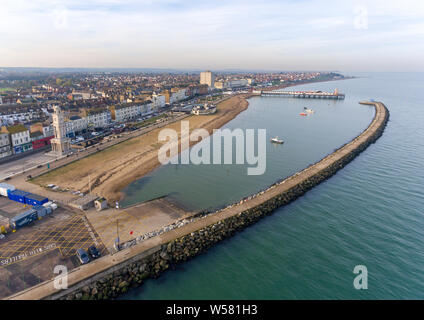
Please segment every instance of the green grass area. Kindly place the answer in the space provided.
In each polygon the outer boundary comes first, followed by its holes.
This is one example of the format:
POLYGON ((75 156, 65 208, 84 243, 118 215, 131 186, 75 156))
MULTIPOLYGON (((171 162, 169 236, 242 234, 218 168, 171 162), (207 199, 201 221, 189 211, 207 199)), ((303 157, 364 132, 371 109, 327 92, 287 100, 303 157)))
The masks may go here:
POLYGON ((2 93, 8 91, 16 91, 16 89, 14 88, 8 87, 4 87, 6 88, 0 88, 0 93, 2 93))
POLYGON ((199 103, 208 103, 218 101, 222 99, 223 97, 223 95, 218 95, 220 96, 209 97, 211 98, 205 98, 199 99, 199 103))
POLYGON ((134 124, 133 126, 137 128, 141 128, 156 122, 156 120, 160 120, 159 119, 168 117, 169 116, 165 114, 161 114, 161 115, 156 116, 148 119, 144 121, 134 124))

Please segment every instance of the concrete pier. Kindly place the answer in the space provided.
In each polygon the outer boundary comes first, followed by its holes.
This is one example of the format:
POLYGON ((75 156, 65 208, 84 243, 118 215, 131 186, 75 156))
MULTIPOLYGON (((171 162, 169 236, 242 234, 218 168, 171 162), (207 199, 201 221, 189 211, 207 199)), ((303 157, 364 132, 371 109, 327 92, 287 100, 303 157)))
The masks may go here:
POLYGON ((345 99, 345 94, 339 93, 336 91, 332 93, 328 92, 316 91, 284 91, 279 90, 275 91, 263 91, 261 92, 261 96, 268 96, 287 97, 293 98, 316 99, 330 99, 341 100, 345 99))

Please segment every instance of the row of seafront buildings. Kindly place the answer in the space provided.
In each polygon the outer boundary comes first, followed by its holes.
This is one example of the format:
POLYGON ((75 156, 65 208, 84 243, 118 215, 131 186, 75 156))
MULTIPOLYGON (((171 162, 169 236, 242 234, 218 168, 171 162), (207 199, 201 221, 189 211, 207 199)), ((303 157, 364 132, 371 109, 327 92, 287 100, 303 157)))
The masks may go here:
MULTIPOLYGON (((18 154, 38 149, 50 145, 50 141, 54 136, 54 130, 51 123, 44 123, 39 122, 28 127, 22 124, 7 126, 2 126, 0 132, 0 159, 11 155, 18 154)), ((144 105, 118 106, 109 107, 109 109, 91 110, 84 111, 85 116, 72 116, 65 123, 66 136, 71 137, 90 128, 104 128, 108 126, 112 123, 112 119, 116 122, 125 122, 145 114, 149 114, 154 110, 151 105, 146 104, 144 105)))
POLYGON ((221 90, 237 88, 244 87, 251 85, 255 82, 252 78, 244 79, 229 79, 217 81, 215 81, 215 75, 210 71, 205 71, 200 73, 200 83, 208 85, 208 87, 213 88, 215 88, 221 90))
POLYGON ((0 133, 0 159, 14 154, 17 154, 42 148, 50 144, 50 140, 54 137, 52 132, 48 132, 47 130, 43 131, 45 132, 36 130, 39 126, 38 125, 32 126, 29 128, 21 124, 17 125, 11 126, 2 126, 0 133))
MULTIPOLYGON (((106 108, 91 108, 82 110, 79 115, 70 116, 65 123, 65 133, 67 137, 72 138, 80 133, 90 129, 99 129, 108 127, 113 123, 124 123, 156 112, 168 105, 180 102, 197 95, 205 95, 214 87, 202 82, 197 85, 192 84, 184 88, 177 87, 165 90, 159 93, 153 93, 148 100, 140 102, 129 102, 110 106, 106 108)), ((39 122, 28 126, 23 119, 31 122, 32 118, 27 116, 18 118, 13 114, 13 119, 8 114, 1 117, 0 144, 0 158, 35 150, 50 145, 51 141, 55 136, 53 126, 49 120, 44 123, 39 122)))
MULTIPOLYGON (((121 123, 133 120, 145 115, 148 115, 158 111, 166 105, 181 101, 187 98, 187 93, 199 94, 199 90, 190 92, 185 89, 180 89, 176 88, 160 94, 153 94, 151 100, 140 103, 130 103, 114 105, 107 108, 91 109, 87 109, 82 112, 82 116, 71 116, 65 123, 65 132, 67 137, 73 138, 79 133, 91 129, 98 129, 107 127, 114 123, 121 123)), ((51 123, 39 123, 28 126, 22 124, 7 126, 2 126, 0 132, 0 158, 35 150, 50 145, 51 141, 55 136, 53 127, 51 123)))
POLYGON ((158 94, 153 94, 149 100, 141 102, 135 102, 113 105, 107 108, 91 109, 87 109, 83 111, 83 116, 72 116, 69 120, 65 122, 66 130, 66 136, 73 138, 77 133, 90 128, 104 128, 108 126, 113 122, 118 123, 124 123, 159 111, 167 105, 171 105, 182 101, 194 96, 207 94, 209 89, 207 85, 193 85, 186 88, 173 88, 169 90, 165 90, 158 94))

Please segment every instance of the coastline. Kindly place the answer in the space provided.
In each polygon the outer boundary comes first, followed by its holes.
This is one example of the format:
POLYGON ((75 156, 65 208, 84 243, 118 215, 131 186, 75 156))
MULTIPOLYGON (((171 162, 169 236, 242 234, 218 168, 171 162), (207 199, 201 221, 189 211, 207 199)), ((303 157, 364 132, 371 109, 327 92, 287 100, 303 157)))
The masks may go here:
POLYGON ((266 190, 239 203, 202 217, 195 221, 122 250, 111 256, 106 256, 97 260, 93 263, 82 266, 69 273, 69 289, 63 290, 58 290, 53 287, 53 279, 9 297, 6 299, 104 299, 113 298, 128 291, 131 287, 140 285, 147 278, 156 278, 163 272, 169 269, 171 265, 183 262, 205 251, 216 243, 255 223, 262 218, 270 214, 276 209, 295 200, 317 185, 329 178, 349 163, 382 135, 389 118, 389 112, 382 102, 359 102, 363 104, 375 106, 375 115, 368 127, 358 136, 316 163, 297 173, 271 186, 266 190))
MULTIPOLYGON (((167 128, 175 129, 179 135, 179 154, 181 151, 180 121, 176 121, 165 126, 98 152, 85 158, 76 161, 37 177, 32 182, 40 186, 44 186, 48 184, 54 184, 72 190, 78 190, 85 193, 92 192, 107 199, 109 203, 120 201, 124 198, 123 190, 133 182, 145 176, 161 165, 157 156, 157 152, 162 144, 158 142, 157 136, 160 130, 167 128)), ((248 108, 248 99, 255 94, 245 93, 224 98, 217 106, 218 112, 213 115, 189 116, 183 120, 190 121, 190 131, 199 128, 205 128, 211 135, 214 129, 218 129, 235 118, 239 114, 248 108)), ((314 83, 332 81, 347 80, 352 78, 333 79, 291 84, 283 84, 264 89, 267 91, 314 83)), ((199 142, 189 141, 189 148, 199 142)))
MULTIPOLYGON (((162 128, 159 128, 111 147, 47 173, 34 178, 33 184, 46 185, 52 183, 68 189, 88 192, 90 187, 92 192, 104 197, 110 202, 123 199, 122 191, 125 187, 149 173, 161 165, 156 154, 162 144, 157 142, 160 130, 167 128, 173 129, 179 133, 179 153, 181 148, 180 120, 169 124, 162 128), (91 179, 91 186, 88 185, 91 179)), ((189 116, 183 120, 190 122, 190 131, 199 128, 204 128, 211 134, 213 130, 221 127, 233 119, 240 113, 247 109, 248 105, 246 98, 250 94, 243 94, 230 97, 220 102, 217 106, 218 112, 212 115, 189 116)), ((190 147, 198 142, 190 142, 190 147)))

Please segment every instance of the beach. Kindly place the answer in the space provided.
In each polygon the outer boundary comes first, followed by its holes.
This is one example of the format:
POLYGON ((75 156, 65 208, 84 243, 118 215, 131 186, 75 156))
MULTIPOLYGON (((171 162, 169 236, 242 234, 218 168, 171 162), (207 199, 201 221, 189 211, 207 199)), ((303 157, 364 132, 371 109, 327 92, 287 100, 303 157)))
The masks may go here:
MULTIPOLYGON (((155 129, 145 134, 118 144, 106 149, 35 178, 32 182, 42 186, 53 184, 72 190, 78 190, 85 193, 91 188, 92 193, 105 197, 110 203, 122 199, 123 195, 121 191, 128 185, 161 165, 158 159, 158 151, 163 144, 157 140, 160 130, 167 128, 175 130, 179 135, 179 144, 181 153, 180 120, 161 128, 155 129)), ((237 95, 220 102, 217 106, 217 113, 211 115, 189 116, 183 121, 189 121, 190 131, 203 127, 211 133, 233 119, 248 107, 247 95, 237 95)), ((197 142, 190 142, 190 146, 197 142)))

